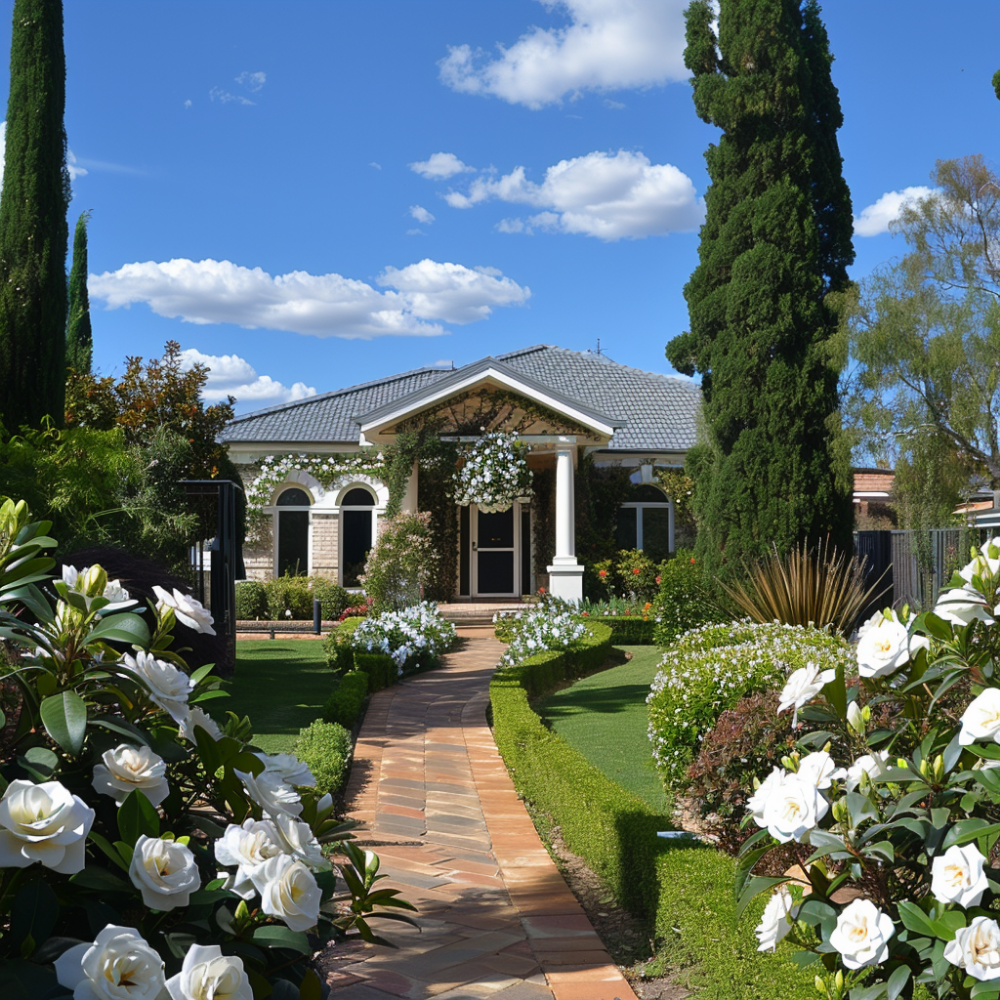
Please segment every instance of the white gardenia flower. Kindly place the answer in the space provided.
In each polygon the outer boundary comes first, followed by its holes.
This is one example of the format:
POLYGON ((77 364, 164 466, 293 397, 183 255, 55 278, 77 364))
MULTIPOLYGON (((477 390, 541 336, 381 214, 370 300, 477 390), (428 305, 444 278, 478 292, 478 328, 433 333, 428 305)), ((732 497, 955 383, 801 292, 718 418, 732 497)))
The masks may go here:
POLYGON ((158 1000, 165 986, 163 958, 132 928, 108 924, 97 936, 93 944, 79 944, 65 951, 54 963, 58 983, 73 991, 74 1000, 158 1000))
POLYGON ((316 780, 308 766, 292 754, 286 753, 273 754, 257 753, 256 756, 264 763, 266 772, 273 773, 285 784, 295 786, 316 787, 316 780))
POLYGON ((217 741, 222 738, 222 731, 216 722, 200 707, 196 706, 190 708, 187 716, 180 724, 178 733, 179 737, 195 743, 195 727, 202 727, 213 740, 217 741))
POLYGON ((988 574, 994 577, 1000 575, 1000 537, 994 537, 983 544, 980 549, 981 555, 976 556, 973 560, 959 571, 959 575, 970 584, 975 575, 983 576, 988 574))
POLYGON ((140 651, 134 658, 129 654, 124 654, 121 661, 123 665, 135 672, 145 683, 151 700, 170 715, 178 723, 182 723, 189 713, 188 698, 195 685, 189 676, 168 661, 157 659, 153 654, 140 651))
POLYGON ((828 811, 829 804, 813 782, 794 773, 785 775, 784 780, 771 791, 764 806, 762 819, 770 834, 781 843, 792 841, 800 843, 807 842, 808 835, 828 811))
POLYGON ((908 632, 905 626, 893 618, 888 618, 879 613, 880 621, 874 623, 864 633, 859 640, 856 652, 859 675, 866 678, 879 678, 887 676, 910 660, 910 642, 908 632))
POLYGON ((961 730, 959 736, 960 745, 967 746, 979 740, 992 740, 1000 743, 1000 688, 990 687, 984 689, 967 707, 961 718, 961 730))
POLYGON ((846 968, 854 970, 881 963, 889 956, 888 940, 894 935, 894 925, 890 916, 882 911, 869 900, 855 899, 839 914, 836 927, 830 936, 829 942, 840 954, 846 968))
POLYGON ((300 795, 289 785, 283 782, 278 772, 265 770, 256 776, 250 773, 234 769, 234 773, 242 782, 250 798, 259 805, 264 812, 272 816, 284 813, 295 816, 301 814, 303 808, 300 795))
POLYGON ((146 746, 121 745, 102 754, 102 763, 94 766, 92 784, 97 792, 112 796, 119 807, 131 791, 139 788, 154 807, 159 806, 169 793, 165 761, 146 746))
POLYGON ((306 931, 315 926, 318 920, 322 893, 313 875, 303 863, 286 854, 282 854, 268 860, 253 872, 253 881, 261 897, 261 906, 264 913, 279 918, 293 931, 306 931))
POLYGON ((985 859, 974 843, 963 846, 953 845, 944 854, 933 858, 931 892, 936 900, 943 903, 956 903, 964 908, 978 905, 988 886, 988 881, 984 873, 985 859))
POLYGON ((229 876, 225 888, 246 899, 252 898, 256 891, 251 878, 251 873, 269 859, 283 853, 273 826, 269 821, 259 821, 249 818, 240 826, 229 824, 222 837, 215 842, 214 849, 216 860, 223 866, 237 866, 237 871, 229 876))
POLYGON ((35 784, 28 780, 16 779, 9 784, 0 803, 0 867, 23 868, 38 862, 60 874, 75 874, 85 867, 85 843, 95 817, 95 811, 56 780, 35 784))
POLYGON ((793 725, 797 725, 797 711, 820 693, 824 686, 835 679, 836 673, 834 669, 822 670, 816 663, 808 663, 805 667, 795 670, 789 677, 781 693, 778 713, 794 707, 793 725))
POLYGON ((195 944, 190 946, 185 956, 181 972, 167 980, 166 988, 172 1000, 254 1000, 254 995, 241 959, 234 956, 224 956, 219 945, 204 946, 195 944))
POLYGON ((954 965, 963 968, 967 974, 980 981, 988 981, 1000 978, 1000 927, 995 920, 984 916, 974 917, 969 926, 957 930, 953 941, 946 944, 944 951, 944 958, 954 965))
POLYGON ((160 615, 166 607, 172 609, 177 620, 195 631, 213 635, 217 634, 213 627, 214 619, 210 612, 195 598, 184 594, 176 588, 169 594, 163 587, 154 586, 153 591, 157 598, 156 610, 160 615))
POLYGON ((845 771, 838 768, 828 752, 822 750, 811 753, 802 758, 796 773, 801 779, 811 782, 817 789, 824 790, 830 788, 832 781, 842 779, 845 775, 845 771))
POLYGON ((766 826, 763 817, 765 807, 772 793, 783 783, 787 773, 779 767, 774 767, 770 775, 762 782, 760 786, 748 800, 747 807, 753 816, 754 820, 758 826, 762 827, 766 826))
POLYGON ((873 754, 867 754, 857 758, 853 765, 847 769, 845 784, 847 792, 852 792, 858 787, 862 774, 867 774, 872 781, 878 781, 889 768, 889 751, 878 751, 873 754))
POLYGON ((281 853, 287 854, 301 861, 312 870, 328 870, 331 866, 309 824, 286 814, 278 813, 266 821, 273 831, 273 841, 280 846, 281 853))
POLYGON ((970 585, 940 592, 933 612, 943 619, 956 625, 965 626, 978 619, 988 625, 995 623, 991 608, 983 595, 970 585))
POLYGON ((786 886, 782 885, 771 895, 766 905, 760 922, 755 932, 759 942, 758 951, 774 951, 779 943, 791 930, 793 922, 791 913, 793 905, 792 897, 786 886))
POLYGON ((192 852, 185 844, 141 835, 136 842, 129 872, 133 884, 140 890, 144 904, 152 909, 167 911, 189 904, 191 893, 200 888, 201 882, 200 874, 192 852))

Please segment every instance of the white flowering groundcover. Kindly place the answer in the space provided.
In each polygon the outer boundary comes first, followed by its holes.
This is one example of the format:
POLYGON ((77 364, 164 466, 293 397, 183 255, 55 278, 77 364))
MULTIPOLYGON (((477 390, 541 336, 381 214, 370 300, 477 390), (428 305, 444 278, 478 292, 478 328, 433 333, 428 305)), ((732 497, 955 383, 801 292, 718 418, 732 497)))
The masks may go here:
POLYGON ((667 649, 646 701, 649 707, 649 732, 654 760, 665 784, 670 787, 681 777, 707 732, 713 727, 723 711, 733 707, 742 696, 782 685, 790 673, 811 663, 820 671, 836 669, 849 662, 850 650, 845 641, 825 631, 780 623, 757 623, 743 621, 701 626, 685 633, 667 649))
POLYGON ((485 512, 498 512, 508 510, 518 498, 533 495, 532 474, 527 463, 527 446, 514 434, 502 431, 484 433, 465 456, 465 462, 453 477, 454 498, 457 504, 464 506, 475 504, 485 512))
POLYGON ((996 870, 1000 832, 1000 606, 1000 537, 984 544, 939 597, 933 610, 916 617, 879 613, 868 624, 856 648, 858 684, 848 686, 843 668, 828 675, 792 675, 784 688, 781 703, 803 721, 799 747, 757 785, 750 822, 761 828, 745 845, 737 887, 740 909, 759 892, 772 893, 757 933, 763 951, 787 937, 800 947, 799 964, 816 963, 820 996, 858 1000, 920 996, 983 1000, 1000 996, 1000 871, 996 870), (785 885, 789 878, 754 876, 754 866, 777 843, 795 851, 811 885, 809 895, 797 900, 785 885))
MULTIPOLYGON (((503 629, 508 645, 500 661, 501 666, 517 664, 534 655, 546 650, 564 650, 588 633, 584 623, 570 613, 538 608, 532 610, 502 617, 503 629)), ((494 615, 494 624, 501 621, 500 615, 494 615)))
POLYGON ((144 609, 99 566, 65 568, 61 579, 51 580, 49 523, 32 523, 25 503, 0 502, 0 634, 14 658, 5 666, 4 751, 0 775, 0 996, 85 1000, 253 1000, 254 996, 309 997, 320 995, 321 985, 308 963, 314 950, 354 929, 367 940, 374 939, 365 916, 384 906, 413 908, 379 887, 378 858, 343 840, 330 797, 319 795, 309 768, 289 754, 266 755, 253 746, 250 720, 230 714, 224 728, 204 710, 223 694, 209 664, 193 669, 171 648, 176 621, 212 634, 212 617, 199 602, 181 593, 154 587, 157 601, 144 609), (348 889, 335 897, 335 866, 348 889), (336 846, 342 859, 332 865, 326 849, 336 846))
POLYGON ((457 635, 454 625, 441 617, 434 602, 425 602, 398 611, 386 612, 363 620, 354 631, 351 637, 352 648, 359 651, 383 653, 392 657, 400 675, 406 670, 425 669, 436 664, 441 655, 453 646, 457 635))

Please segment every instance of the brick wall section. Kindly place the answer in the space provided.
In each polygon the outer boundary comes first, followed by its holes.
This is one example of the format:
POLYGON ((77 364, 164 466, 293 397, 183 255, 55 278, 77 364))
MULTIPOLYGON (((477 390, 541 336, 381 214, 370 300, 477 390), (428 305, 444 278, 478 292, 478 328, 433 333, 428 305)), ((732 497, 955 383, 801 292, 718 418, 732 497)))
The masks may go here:
POLYGON ((312 573, 336 580, 338 576, 339 561, 338 552, 339 516, 335 513, 328 514, 313 510, 311 516, 311 557, 312 573))
POLYGON ((855 492, 882 492, 891 493, 894 481, 894 472, 890 470, 855 470, 853 487, 855 492))

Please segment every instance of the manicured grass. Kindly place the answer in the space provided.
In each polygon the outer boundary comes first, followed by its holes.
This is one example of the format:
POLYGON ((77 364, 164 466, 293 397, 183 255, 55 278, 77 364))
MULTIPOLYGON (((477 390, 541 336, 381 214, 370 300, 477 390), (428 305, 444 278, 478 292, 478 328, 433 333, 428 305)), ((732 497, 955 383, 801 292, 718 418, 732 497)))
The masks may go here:
POLYGON ((540 716, 563 738, 609 778, 642 799, 659 813, 669 814, 669 805, 654 766, 647 732, 648 720, 645 700, 663 654, 658 648, 648 646, 616 646, 634 656, 627 664, 594 674, 542 699, 535 707, 540 716))
POLYGON ((239 715, 249 715, 254 726, 255 740, 263 750, 273 753, 290 751, 300 731, 322 715, 322 707, 332 688, 332 674, 325 662, 324 642, 312 640, 242 640, 237 643, 237 665, 229 699, 221 699, 212 706, 221 712, 231 710, 239 715))

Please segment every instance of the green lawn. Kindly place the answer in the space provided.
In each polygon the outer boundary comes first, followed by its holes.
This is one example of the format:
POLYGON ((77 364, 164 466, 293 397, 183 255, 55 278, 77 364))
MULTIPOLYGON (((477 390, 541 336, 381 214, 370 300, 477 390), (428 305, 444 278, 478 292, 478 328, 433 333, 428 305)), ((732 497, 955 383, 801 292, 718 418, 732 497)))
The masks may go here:
POLYGON ((597 673, 543 699, 534 707, 552 728, 612 780, 640 797, 659 812, 669 813, 668 803, 652 760, 645 700, 663 654, 656 646, 618 646, 634 656, 627 664, 597 673))
POLYGON ((239 715, 249 715, 254 725, 255 740, 265 751, 273 753, 290 751, 299 731, 321 716, 322 707, 332 688, 332 674, 325 661, 324 644, 321 640, 242 640, 237 643, 237 665, 229 699, 221 699, 212 706, 222 712, 230 709, 239 715))

